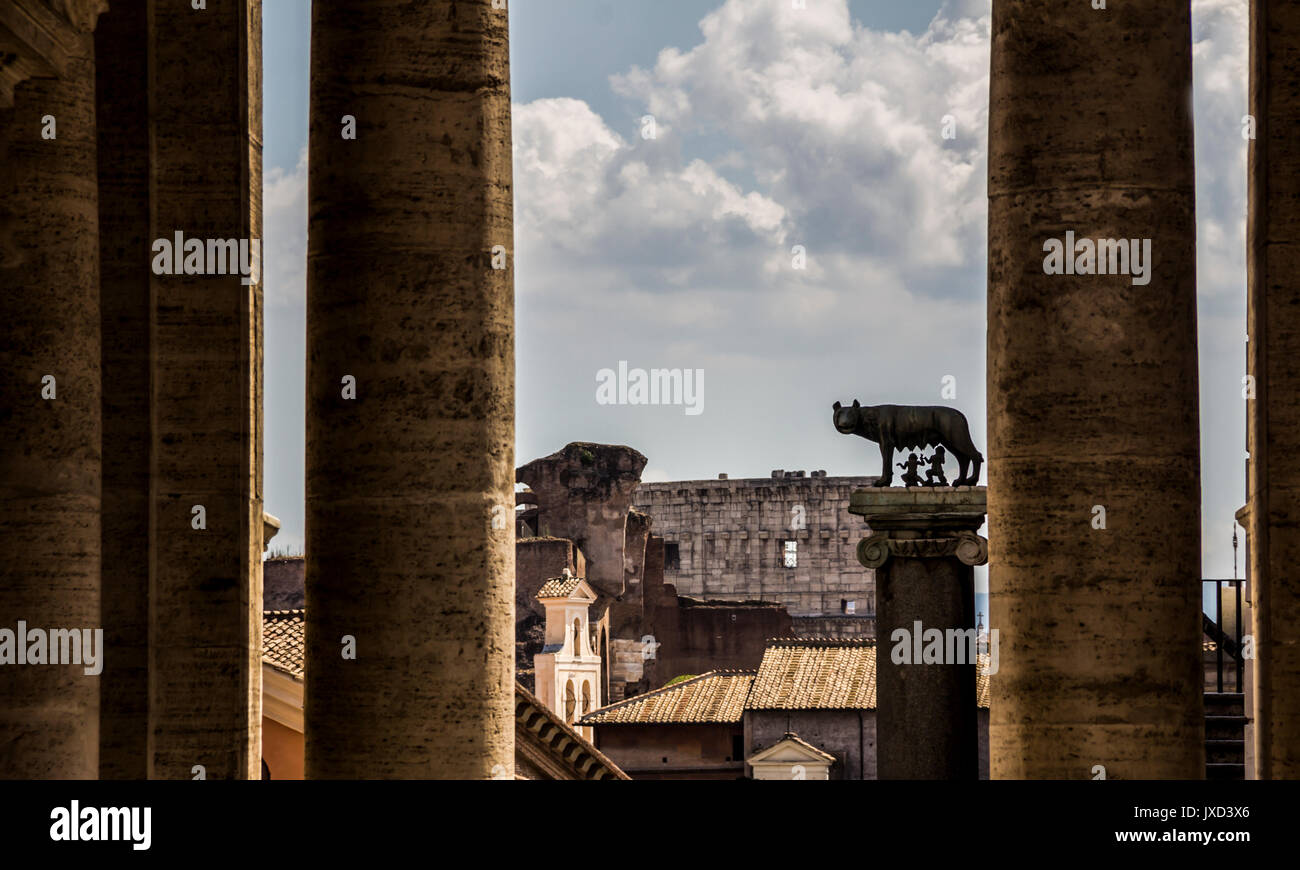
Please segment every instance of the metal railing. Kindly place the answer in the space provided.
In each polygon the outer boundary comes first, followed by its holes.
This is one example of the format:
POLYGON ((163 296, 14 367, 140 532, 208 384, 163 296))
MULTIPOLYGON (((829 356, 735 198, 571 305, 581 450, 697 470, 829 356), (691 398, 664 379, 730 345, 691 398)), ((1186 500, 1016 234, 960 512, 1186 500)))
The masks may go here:
POLYGON ((1214 584, 1214 616, 1203 612, 1203 632, 1215 645, 1215 676, 1213 682, 1206 676, 1207 689, 1212 684, 1217 693, 1225 692, 1225 655, 1234 678, 1232 692, 1243 692, 1244 657, 1242 653, 1243 625, 1243 580, 1230 580, 1202 579, 1203 584, 1214 584), (1228 620, 1229 624, 1225 626, 1224 601, 1225 588, 1235 600, 1231 600, 1233 611, 1228 620))

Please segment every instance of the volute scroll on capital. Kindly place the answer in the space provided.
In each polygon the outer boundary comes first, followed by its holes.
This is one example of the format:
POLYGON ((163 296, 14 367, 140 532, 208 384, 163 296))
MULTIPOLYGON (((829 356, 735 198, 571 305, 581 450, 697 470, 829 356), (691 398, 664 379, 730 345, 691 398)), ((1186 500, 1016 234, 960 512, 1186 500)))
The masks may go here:
POLYGON ((953 556, 963 563, 972 567, 986 564, 988 559, 988 541, 981 536, 971 531, 960 531, 951 536, 934 538, 904 539, 895 538, 883 533, 874 534, 860 541, 857 548, 857 560, 866 568, 875 569, 883 566, 891 556, 914 558, 940 558, 953 556))

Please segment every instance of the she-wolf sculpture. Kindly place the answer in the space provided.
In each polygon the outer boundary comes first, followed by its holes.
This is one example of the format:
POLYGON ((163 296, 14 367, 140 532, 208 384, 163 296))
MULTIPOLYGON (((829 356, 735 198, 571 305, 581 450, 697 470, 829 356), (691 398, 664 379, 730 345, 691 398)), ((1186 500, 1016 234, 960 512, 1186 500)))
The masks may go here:
POLYGON ((862 406, 856 399, 851 407, 843 407, 839 401, 834 403, 833 422, 839 433, 856 435, 879 444, 882 458, 882 474, 873 485, 880 487, 892 484, 894 451, 941 445, 958 460, 960 473, 953 486, 976 485, 984 458, 974 445, 970 435, 968 421, 959 410, 940 406, 904 406, 892 405, 862 406))

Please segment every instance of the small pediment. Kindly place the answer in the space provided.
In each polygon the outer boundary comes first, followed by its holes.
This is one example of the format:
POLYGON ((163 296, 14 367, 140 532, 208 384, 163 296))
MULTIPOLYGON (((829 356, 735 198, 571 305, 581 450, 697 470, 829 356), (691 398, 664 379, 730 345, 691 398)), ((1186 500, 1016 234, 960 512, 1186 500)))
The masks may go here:
POLYGON ((835 762, 835 757, 802 740, 795 735, 787 733, 785 737, 773 745, 754 754, 747 760, 751 764, 828 764, 835 762))

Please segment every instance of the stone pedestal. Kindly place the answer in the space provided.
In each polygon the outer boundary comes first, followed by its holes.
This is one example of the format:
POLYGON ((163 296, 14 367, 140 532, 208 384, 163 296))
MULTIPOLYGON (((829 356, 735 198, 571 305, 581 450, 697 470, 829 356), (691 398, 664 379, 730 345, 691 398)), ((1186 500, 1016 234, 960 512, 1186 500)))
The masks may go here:
POLYGON ((874 533, 858 543, 858 561, 876 572, 877 656, 877 779, 949 780, 978 778, 974 587, 973 567, 987 562, 987 541, 976 533, 986 518, 985 487, 951 488, 871 488, 853 492, 849 511, 864 518, 874 533))

